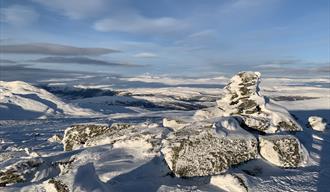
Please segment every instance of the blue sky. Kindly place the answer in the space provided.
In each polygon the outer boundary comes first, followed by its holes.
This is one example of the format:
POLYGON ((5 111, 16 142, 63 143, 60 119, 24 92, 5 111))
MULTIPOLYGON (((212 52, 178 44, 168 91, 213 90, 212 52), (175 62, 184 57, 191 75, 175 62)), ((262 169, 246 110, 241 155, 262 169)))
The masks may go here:
MULTIPOLYGON (((208 73, 235 72, 243 70, 258 70, 270 73, 295 71, 299 69, 301 73, 316 72, 329 72, 329 47, 330 41, 329 0, 203 0, 83 0, 0 0, 1 4, 0 20, 1 24, 0 34, 1 45, 44 43, 48 43, 78 47, 89 47, 114 49, 120 52, 89 56, 93 58, 111 62, 147 66, 137 71, 142 72, 175 73, 208 73)), ((40 54, 25 54, 21 52, 19 54, 13 53, 1 53, 1 59, 19 60, 36 59, 48 55, 40 54)))

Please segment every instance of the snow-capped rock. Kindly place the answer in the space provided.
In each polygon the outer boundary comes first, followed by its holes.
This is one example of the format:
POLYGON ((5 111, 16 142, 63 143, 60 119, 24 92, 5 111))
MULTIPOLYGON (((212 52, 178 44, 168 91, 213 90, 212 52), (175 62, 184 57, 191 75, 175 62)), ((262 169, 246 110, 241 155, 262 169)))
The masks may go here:
POLYGON ((189 124, 188 122, 184 122, 180 120, 174 119, 164 118, 163 121, 163 126, 166 127, 171 128, 175 131, 179 130, 180 129, 189 124))
POLYGON ((0 119, 30 119, 45 118, 48 116, 64 115, 77 116, 85 116, 96 115, 96 113, 92 111, 87 109, 83 109, 70 104, 66 104, 57 97, 43 89, 42 89, 21 81, 14 81, 10 82, 0 81, 0 112, 1 114, 0 119))
POLYGON ((260 148, 260 153, 263 158, 273 164, 280 167, 287 168, 294 168, 302 166, 306 163, 308 158, 308 154, 306 150, 302 145, 297 138, 291 135, 271 135, 269 136, 259 136, 260 148))
POLYGON ((152 150, 159 150, 160 146, 161 140, 163 136, 167 130, 159 128, 158 124, 151 124, 145 123, 137 124, 115 123, 110 126, 106 125, 94 124, 88 124, 74 125, 65 130, 64 137, 62 141, 65 151, 69 151, 77 149, 84 147, 88 147, 100 145, 110 144, 114 144, 119 141, 124 142, 134 142, 138 141, 143 143, 147 143, 153 146, 152 150))
POLYGON ((321 117, 316 116, 312 116, 308 118, 309 126, 314 130, 323 132, 326 128, 327 127, 327 123, 326 120, 321 117))
POLYGON ((244 122, 248 127, 267 133, 274 133, 280 131, 299 131, 303 129, 300 126, 293 118, 286 109, 276 104, 268 98, 261 95, 259 91, 260 73, 256 72, 241 72, 236 75, 232 77, 230 81, 224 89, 225 96, 216 102, 218 107, 223 110, 224 114, 228 116, 233 115, 239 115, 243 118, 244 122))
POLYGON ((0 171, 0 187, 4 187, 7 185, 23 182, 28 179, 27 177, 33 172, 35 172, 40 165, 44 162, 43 160, 39 158, 34 158, 36 159, 23 160, 8 166, 5 169, 0 171))
POLYGON ((48 192, 70 192, 69 187, 62 181, 61 180, 52 178, 48 180, 43 183, 44 187, 44 188, 46 191, 46 192, 50 191, 48 192))
POLYGON ((61 143, 63 138, 61 135, 55 134, 47 140, 48 142, 55 143, 61 143))
POLYGON ((64 136, 62 142, 64 146, 64 151, 69 151, 80 148, 81 146, 85 144, 87 140, 91 139, 98 136, 110 131, 111 127, 107 125, 95 124, 83 124, 79 125, 73 125, 65 130, 64 136))
POLYGON ((116 123, 111 125, 111 127, 109 131, 103 134, 93 138, 89 139, 84 145, 86 147, 109 144, 113 144, 114 149, 115 148, 123 144, 127 149, 133 146, 142 145, 150 151, 159 152, 161 145, 161 141, 164 137, 169 131, 168 129, 160 128, 158 124, 152 123, 124 124, 116 123))
POLYGON ((232 174, 223 174, 225 175, 221 175, 213 176, 211 177, 210 184, 214 185, 226 191, 235 192, 248 192, 248 188, 244 182, 239 176, 232 174))
POLYGON ((213 122, 195 122, 175 132, 170 133, 168 137, 163 142, 162 152, 169 167, 174 173, 176 176, 183 177, 205 176, 218 174, 223 172, 233 165, 238 164, 257 157, 257 140, 253 135, 242 129, 234 118, 228 117, 217 119, 213 122))

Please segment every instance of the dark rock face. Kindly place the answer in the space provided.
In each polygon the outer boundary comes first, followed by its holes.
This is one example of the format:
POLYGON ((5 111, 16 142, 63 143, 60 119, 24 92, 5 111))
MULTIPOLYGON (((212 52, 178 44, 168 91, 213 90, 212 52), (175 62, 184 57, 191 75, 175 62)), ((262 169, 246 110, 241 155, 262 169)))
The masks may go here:
POLYGON ((228 84, 224 89, 225 94, 223 98, 217 101, 218 107, 223 110, 225 115, 240 115, 243 119, 245 124, 249 127, 265 133, 273 133, 281 131, 301 131, 302 129, 291 116, 286 109, 276 104, 266 97, 262 96, 259 92, 260 73, 256 72, 240 72, 232 78, 228 84))
MULTIPOLYGON (((163 147, 162 152, 167 163, 176 176, 182 177, 205 176, 218 174, 224 172, 231 166, 256 158, 257 154, 257 141, 254 136, 246 132, 244 137, 236 133, 242 131, 240 127, 236 127, 236 130, 225 130, 226 128, 234 128, 230 122, 223 123, 222 126, 216 126, 222 123, 218 122, 211 124, 203 121, 201 124, 194 123, 177 131, 172 133, 163 143, 163 147)), ((220 120, 221 121, 228 121, 228 119, 220 120)), ((235 126, 239 125, 236 122, 235 126)))
POLYGON ((263 158, 277 166, 287 168, 295 168, 300 166, 304 164, 307 159, 307 155, 304 148, 296 137, 289 135, 274 135, 270 136, 260 136, 259 140, 260 142, 260 153, 263 158))

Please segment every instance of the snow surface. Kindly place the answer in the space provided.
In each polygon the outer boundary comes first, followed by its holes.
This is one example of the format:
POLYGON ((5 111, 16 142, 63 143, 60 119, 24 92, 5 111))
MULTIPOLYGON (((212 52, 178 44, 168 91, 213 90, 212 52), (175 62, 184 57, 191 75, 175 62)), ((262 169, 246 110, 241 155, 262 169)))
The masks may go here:
POLYGON ((306 166, 295 169, 281 169, 259 158, 230 169, 226 173, 210 177, 192 178, 188 179, 173 177, 162 156, 157 150, 149 150, 156 148, 144 139, 124 140, 111 144, 104 140, 95 140, 92 146, 64 153, 62 143, 46 141, 55 134, 63 136, 65 129, 73 124, 88 123, 100 123, 111 124, 115 122, 138 123, 148 122, 158 126, 142 126, 140 132, 147 132, 151 129, 163 132, 163 119, 189 121, 202 119, 210 116, 222 115, 219 111, 205 110, 195 114, 198 107, 211 107, 216 105, 215 100, 221 98, 223 94, 221 87, 228 82, 228 78, 179 78, 144 76, 131 78, 115 78, 95 79, 95 77, 81 78, 62 78, 40 81, 41 85, 58 86, 73 86, 87 89, 94 88, 103 90, 110 89, 122 93, 112 96, 106 96, 75 99, 61 98, 39 88, 37 82, 33 82, 35 86, 22 82, 0 82, 0 171, 6 170, 16 163, 28 160, 44 163, 27 172, 26 177, 26 182, 0 187, 0 191, 52 191, 55 187, 49 182, 52 178, 62 181, 69 189, 79 191, 240 191, 244 190, 240 181, 251 191, 328 191, 330 176, 330 132, 326 128, 323 133, 309 128, 308 117, 313 116, 318 116, 326 119, 330 117, 330 92, 329 87, 330 79, 312 79, 266 78, 262 79, 260 92, 264 95, 273 98, 277 98, 276 102, 280 105, 285 106, 304 129, 295 135, 305 147, 309 154, 310 161, 306 166), (130 86, 122 87, 125 83, 130 86))

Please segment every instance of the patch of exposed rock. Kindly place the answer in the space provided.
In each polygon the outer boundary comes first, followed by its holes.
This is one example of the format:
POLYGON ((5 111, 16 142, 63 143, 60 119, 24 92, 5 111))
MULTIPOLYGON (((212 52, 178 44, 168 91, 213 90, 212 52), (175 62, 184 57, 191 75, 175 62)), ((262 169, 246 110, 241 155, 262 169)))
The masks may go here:
POLYGON ((297 138, 291 135, 273 135, 269 136, 260 136, 259 139, 260 153, 263 158, 275 165, 280 167, 287 168, 294 168, 302 166, 306 163, 308 155, 305 148, 302 146, 297 138))
POLYGON ((168 138, 164 140, 162 152, 169 167, 176 176, 183 177, 205 176, 218 174, 224 172, 230 167, 257 157, 257 141, 255 137, 242 129, 234 118, 228 117, 230 118, 222 118, 218 119, 213 122, 195 122, 175 132, 169 134, 168 138))
POLYGON ((224 89, 225 94, 223 98, 217 101, 218 108, 224 111, 224 115, 238 115, 242 117, 245 124, 249 127, 265 133, 273 133, 281 131, 301 131, 302 129, 300 126, 288 112, 286 109, 276 104, 268 98, 261 95, 259 91, 260 73, 256 72, 241 72, 236 75, 232 77, 230 81, 224 89))

